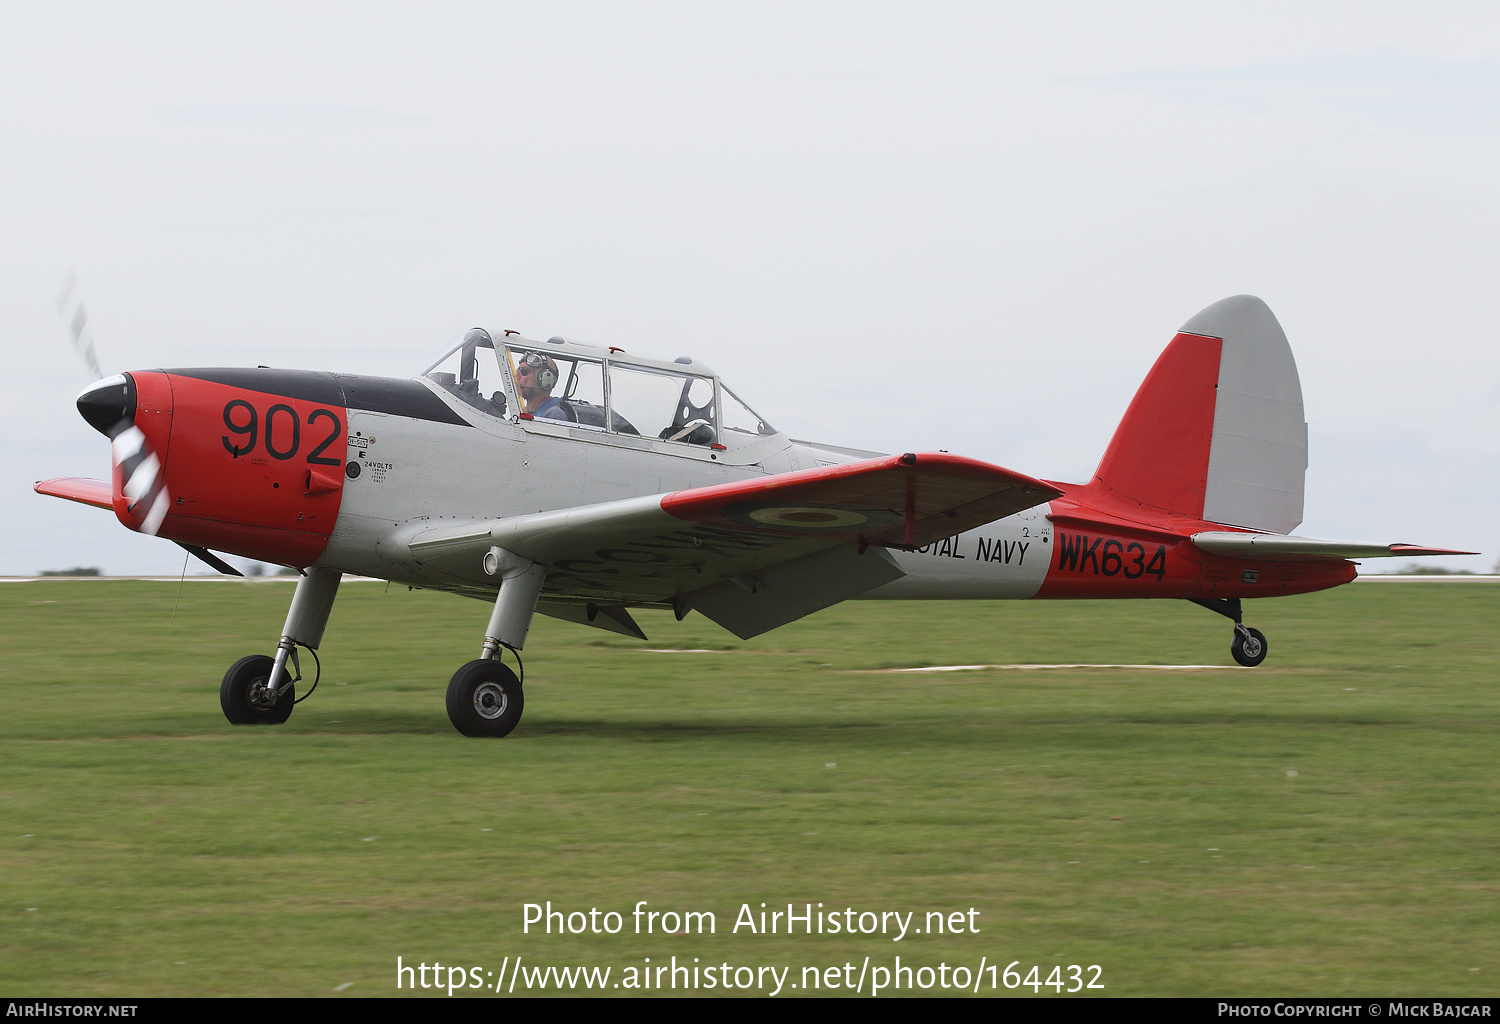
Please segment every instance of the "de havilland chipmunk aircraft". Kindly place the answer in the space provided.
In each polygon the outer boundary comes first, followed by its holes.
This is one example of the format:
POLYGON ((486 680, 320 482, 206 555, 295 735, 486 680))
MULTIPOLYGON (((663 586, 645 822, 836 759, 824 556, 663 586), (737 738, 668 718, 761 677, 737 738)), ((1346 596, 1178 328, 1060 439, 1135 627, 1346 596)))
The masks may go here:
POLYGON ((302 572, 274 656, 252 655, 231 666, 221 684, 221 706, 230 723, 284 723, 296 701, 297 648, 318 649, 342 577, 346 572, 483 599, 493 605, 478 658, 457 669, 446 694, 450 721, 465 736, 505 736, 522 717, 522 679, 501 657, 521 651, 535 612, 644 639, 631 608, 696 611, 746 639, 847 599, 1179 598, 1232 618, 1232 656, 1249 667, 1266 658, 1266 638, 1242 621, 1241 600, 1319 591, 1352 581, 1357 557, 1467 553, 1409 545, 1327 541, 1289 535, 1302 519, 1307 444, 1299 377, 1281 326, 1261 299, 1237 295, 1190 318, 1148 372, 1089 483, 1051 482, 943 451, 886 455, 790 439, 769 424, 704 365, 686 357, 666 362, 555 337, 541 342, 475 328, 417 378, 407 380, 264 367, 148 370, 101 378, 76 400, 83 418, 112 439, 112 481, 65 478, 39 482, 36 491, 113 510, 127 528, 173 540, 220 571, 235 572, 213 550, 296 568, 302 572))

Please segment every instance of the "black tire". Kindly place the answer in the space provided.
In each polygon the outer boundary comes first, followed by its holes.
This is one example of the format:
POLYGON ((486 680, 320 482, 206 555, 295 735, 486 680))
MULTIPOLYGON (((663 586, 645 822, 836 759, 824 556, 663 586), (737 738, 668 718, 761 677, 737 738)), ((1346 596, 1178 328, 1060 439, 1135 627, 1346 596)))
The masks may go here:
POLYGON ((461 667, 452 678, 447 691, 446 704, 450 721, 462 735, 474 737, 502 737, 508 735, 517 725, 522 715, 524 700, 521 683, 513 671, 497 660, 475 660, 461 667))
POLYGON ((1231 644, 1232 657, 1242 666, 1253 667, 1260 665, 1266 658, 1268 651, 1268 645, 1264 634, 1253 628, 1246 627, 1243 633, 1236 629, 1231 644))
POLYGON ((223 679, 220 692, 221 706, 227 720, 232 724, 282 724, 290 717, 295 700, 295 688, 290 684, 272 705, 265 701, 265 687, 274 664, 273 658, 263 655, 244 657, 230 667, 223 679))

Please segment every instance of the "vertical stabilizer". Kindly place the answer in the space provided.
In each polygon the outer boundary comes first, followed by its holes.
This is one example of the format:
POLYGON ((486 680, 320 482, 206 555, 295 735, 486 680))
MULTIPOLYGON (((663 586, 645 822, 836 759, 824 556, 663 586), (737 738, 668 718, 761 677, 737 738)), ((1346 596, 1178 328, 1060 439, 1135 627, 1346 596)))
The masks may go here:
POLYGON ((1170 513, 1274 533, 1288 533, 1302 521, 1307 448, 1300 383, 1292 354, 1281 327, 1264 301, 1243 294, 1216 302, 1189 320, 1158 359, 1127 410, 1096 473, 1096 481, 1127 498, 1170 513))

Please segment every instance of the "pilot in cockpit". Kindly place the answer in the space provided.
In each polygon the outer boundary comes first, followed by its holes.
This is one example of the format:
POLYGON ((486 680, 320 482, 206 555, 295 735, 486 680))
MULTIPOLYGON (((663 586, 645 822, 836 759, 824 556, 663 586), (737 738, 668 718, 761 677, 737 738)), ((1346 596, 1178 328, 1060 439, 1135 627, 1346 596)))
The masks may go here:
POLYGON ((560 420, 569 420, 561 399, 551 394, 559 379, 559 371, 556 363, 551 357, 535 352, 517 353, 516 380, 518 391, 523 403, 523 411, 535 417, 560 420))

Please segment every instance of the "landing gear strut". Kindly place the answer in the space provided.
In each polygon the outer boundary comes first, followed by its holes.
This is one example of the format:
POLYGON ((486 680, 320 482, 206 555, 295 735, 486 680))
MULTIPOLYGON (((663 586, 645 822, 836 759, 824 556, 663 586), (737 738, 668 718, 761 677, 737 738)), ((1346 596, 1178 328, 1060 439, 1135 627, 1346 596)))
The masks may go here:
POLYGON ((320 643, 342 575, 339 570, 314 566, 299 580, 274 658, 262 654, 243 658, 230 667, 221 684, 221 707, 230 724, 282 724, 288 719, 296 702, 295 681, 301 678, 296 653, 298 644, 315 652, 320 643), (296 674, 295 679, 287 667, 289 661, 296 674))
POLYGON ((1200 599, 1192 598, 1192 602, 1230 618, 1235 622, 1230 651, 1235 661, 1244 667, 1256 667, 1264 661, 1268 652, 1268 643, 1263 633, 1242 623, 1241 599, 1200 599))
POLYGON ((545 568, 500 547, 491 547, 481 562, 487 575, 499 578, 499 589, 478 659, 463 666, 451 679, 445 700, 451 724, 465 736, 498 738, 509 734, 518 725, 524 705, 523 689, 524 667, 519 675, 499 661, 504 650, 514 654, 521 668, 519 651, 523 647, 545 576, 545 568))

